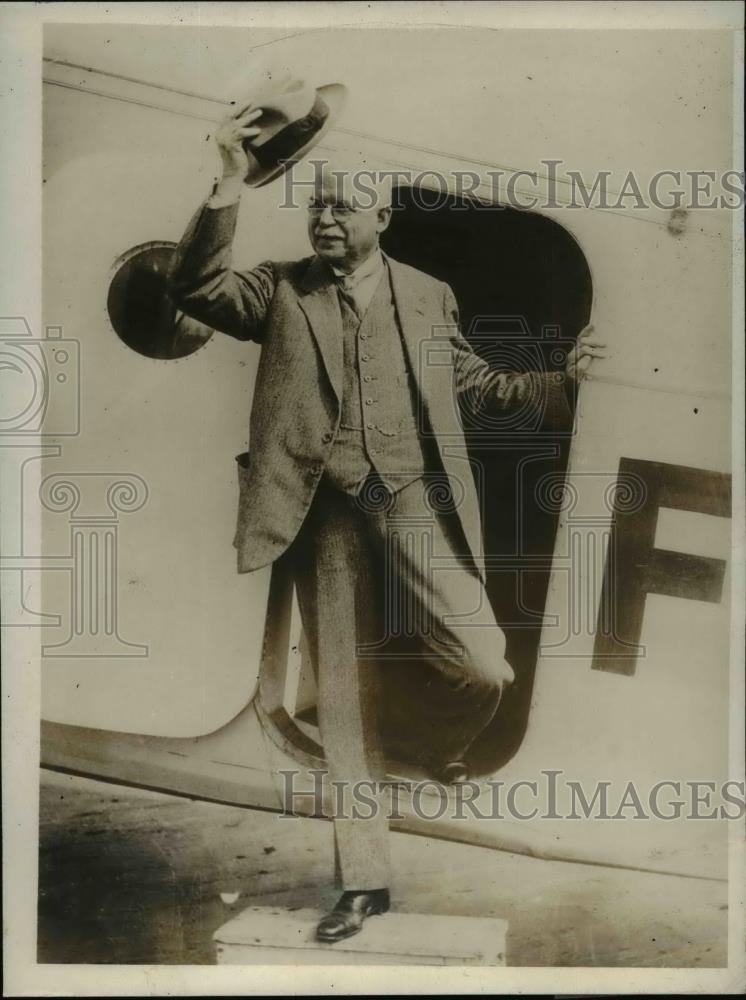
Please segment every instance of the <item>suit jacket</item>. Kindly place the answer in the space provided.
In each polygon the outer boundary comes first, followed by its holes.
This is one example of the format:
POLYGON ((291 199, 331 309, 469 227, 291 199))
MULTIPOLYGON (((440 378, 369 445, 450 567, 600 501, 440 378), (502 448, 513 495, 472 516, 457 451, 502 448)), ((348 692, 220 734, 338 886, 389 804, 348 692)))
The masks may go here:
MULTIPOLYGON (((273 562, 288 548, 300 529, 316 491, 338 429, 343 379, 343 337, 340 307, 331 269, 317 256, 291 262, 266 262, 248 271, 232 270, 232 248, 239 205, 212 208, 204 204, 192 219, 176 251, 169 277, 169 292, 175 305, 187 314, 237 339, 254 341, 262 346, 250 419, 250 452, 238 457, 239 505, 235 539, 239 572, 249 572, 273 562)), ((467 393, 471 405, 506 414, 526 405, 535 409, 555 428, 572 426, 572 414, 565 388, 564 374, 493 371, 459 333, 456 301, 449 285, 387 256, 404 346, 417 386, 423 423, 435 444, 441 468, 432 470, 448 477, 464 537, 464 555, 471 558, 483 577, 480 505, 469 463, 458 401, 467 393)))

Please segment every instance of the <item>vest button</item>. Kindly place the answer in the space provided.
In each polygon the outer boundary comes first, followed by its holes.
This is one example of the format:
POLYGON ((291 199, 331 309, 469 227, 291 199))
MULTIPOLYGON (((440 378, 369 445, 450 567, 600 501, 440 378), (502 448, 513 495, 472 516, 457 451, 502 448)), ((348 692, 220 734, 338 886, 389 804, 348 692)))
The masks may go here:
POLYGON ((376 426, 372 423, 367 423, 366 426, 366 428, 371 430, 375 428, 373 427, 376 426))
POLYGON ((367 398, 365 401, 365 404, 368 405, 372 405, 374 402, 375 401, 371 398, 367 398))
POLYGON ((367 362, 369 360, 369 356, 366 354, 367 355, 363 355, 361 359, 363 362, 367 362))
POLYGON ((332 433, 328 432, 325 432, 322 438, 323 443, 327 443, 331 442, 333 437, 332 433))

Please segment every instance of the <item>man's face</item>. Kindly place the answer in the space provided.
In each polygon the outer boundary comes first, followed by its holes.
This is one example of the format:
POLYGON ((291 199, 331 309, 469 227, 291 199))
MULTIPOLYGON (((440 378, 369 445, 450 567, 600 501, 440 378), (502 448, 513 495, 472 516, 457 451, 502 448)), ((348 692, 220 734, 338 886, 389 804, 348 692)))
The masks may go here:
POLYGON ((351 271, 366 259, 377 247, 380 233, 385 230, 389 222, 391 211, 390 207, 360 207, 360 202, 367 204, 367 196, 355 193, 348 174, 344 176, 326 173, 316 182, 308 213, 308 229, 310 241, 317 255, 339 269, 351 271))

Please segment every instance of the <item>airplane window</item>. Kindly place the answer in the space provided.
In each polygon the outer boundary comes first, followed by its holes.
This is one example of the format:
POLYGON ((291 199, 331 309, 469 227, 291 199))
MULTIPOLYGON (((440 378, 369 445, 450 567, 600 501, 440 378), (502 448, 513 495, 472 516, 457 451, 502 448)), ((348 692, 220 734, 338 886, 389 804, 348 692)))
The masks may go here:
POLYGON ((128 347, 149 358, 167 360, 183 358, 195 352, 209 340, 213 333, 212 329, 178 311, 169 298, 166 289, 166 279, 176 243, 164 241, 157 241, 135 246, 120 257, 109 287, 107 306, 110 320, 115 332, 128 347))

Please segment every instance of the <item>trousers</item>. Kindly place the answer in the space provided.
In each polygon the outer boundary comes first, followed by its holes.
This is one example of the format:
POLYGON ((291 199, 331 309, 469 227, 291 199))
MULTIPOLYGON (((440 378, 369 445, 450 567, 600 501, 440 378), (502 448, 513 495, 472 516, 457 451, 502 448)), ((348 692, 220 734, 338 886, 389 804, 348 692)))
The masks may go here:
POLYGON ((301 619, 317 682, 319 727, 330 779, 346 789, 364 782, 367 800, 376 808, 354 812, 347 797, 343 810, 335 810, 334 823, 337 864, 344 890, 385 888, 391 881, 386 791, 377 784, 386 778, 386 760, 410 761, 429 769, 451 760, 458 760, 494 716, 504 686, 514 678, 505 657, 505 636, 496 621, 476 568, 464 557, 455 514, 434 501, 423 477, 393 493, 372 475, 356 497, 337 489, 327 478, 322 479, 306 520, 290 552, 301 619))

